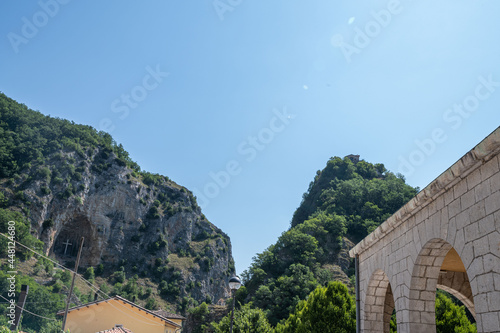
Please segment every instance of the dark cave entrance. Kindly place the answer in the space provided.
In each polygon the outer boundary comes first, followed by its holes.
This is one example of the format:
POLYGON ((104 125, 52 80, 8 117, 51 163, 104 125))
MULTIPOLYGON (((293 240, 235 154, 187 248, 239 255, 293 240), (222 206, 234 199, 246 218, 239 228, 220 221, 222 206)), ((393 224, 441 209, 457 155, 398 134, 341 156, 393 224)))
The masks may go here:
POLYGON ((55 239, 52 252, 56 255, 61 257, 66 260, 72 260, 76 258, 80 244, 81 238, 84 237, 84 243, 82 253, 85 253, 91 246, 93 242, 92 231, 92 227, 90 222, 85 216, 77 216, 64 223, 63 227, 55 239))

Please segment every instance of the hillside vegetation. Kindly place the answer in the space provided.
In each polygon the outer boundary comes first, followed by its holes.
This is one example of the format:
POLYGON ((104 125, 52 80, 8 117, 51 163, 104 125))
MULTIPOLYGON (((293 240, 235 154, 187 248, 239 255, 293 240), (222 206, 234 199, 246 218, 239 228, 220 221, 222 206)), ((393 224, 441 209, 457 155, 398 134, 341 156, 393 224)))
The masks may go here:
MULTIPOLYGON (((116 143, 109 134, 62 119, 53 118, 32 110, 0 93, 0 233, 8 233, 8 221, 15 221, 16 240, 68 267, 74 266, 74 249, 67 253, 61 241, 85 236, 87 248, 80 272, 86 280, 78 279, 71 303, 75 305, 92 301, 96 293, 102 297, 118 294, 149 309, 161 308, 190 316, 189 333, 227 332, 230 321, 227 309, 208 305, 225 297, 228 277, 235 273, 229 237, 206 219, 191 192, 164 176, 142 171, 121 145, 116 143)), ((404 178, 387 170, 383 165, 333 156, 322 171, 317 171, 291 221, 291 225, 274 244, 255 256, 251 265, 243 274, 244 284, 235 295, 237 307, 234 332, 291 333, 355 332, 355 305, 352 288, 354 271, 348 250, 377 227, 415 195, 419 190, 406 184, 404 178)), ((19 246, 16 250, 16 290, 18 295, 22 284, 30 285, 30 291, 22 324, 23 331, 30 333, 60 332, 61 320, 54 315, 64 307, 71 280, 71 273, 19 246)), ((475 325, 470 323, 463 306, 441 291, 436 302, 437 332, 475 332, 475 325)), ((6 238, 0 236, 0 306, 0 331, 7 331, 6 304, 9 272, 6 238)), ((397 328, 393 317, 391 333, 397 328)))
MULTIPOLYGON (((82 259, 80 272, 94 287, 80 280, 71 303, 82 304, 93 300, 97 290, 101 297, 118 294, 149 309, 163 308, 172 312, 187 313, 187 309, 203 302, 215 302, 225 294, 228 277, 235 273, 229 237, 206 219, 191 192, 164 176, 142 171, 121 145, 116 143, 109 134, 84 125, 78 125, 70 121, 51 117, 30 109, 0 93, 0 233, 7 233, 7 221, 16 221, 16 240, 68 267, 74 267, 78 239, 85 236, 86 251, 82 259), (69 238, 73 246, 67 251, 61 244, 69 238)), ((16 281, 17 295, 23 282, 31 287, 26 309, 49 319, 45 319, 27 314, 23 320, 23 330, 30 332, 53 332, 60 323, 55 316, 57 311, 63 309, 70 282, 70 275, 50 262, 17 245, 16 250, 16 266, 20 272, 16 281)), ((5 272, 9 270, 7 266, 7 240, 0 235, 0 295, 7 298, 5 272)), ((5 305, 0 305, 0 324, 6 324, 5 305)))
POLYGON ((316 174, 293 217, 291 227, 280 236, 277 242, 255 257, 251 267, 244 273, 246 301, 252 301, 254 305, 267 311, 270 322, 274 325, 286 318, 295 309, 296 305, 319 285, 327 285, 330 280, 340 280, 349 285, 353 272, 351 262, 347 255, 347 249, 367 235, 415 195, 419 190, 406 184, 404 178, 387 171, 383 164, 373 164, 363 161, 354 164, 349 158, 332 157, 328 162, 325 168, 316 174))
MULTIPOLYGON (((255 257, 249 269, 243 273, 244 285, 236 294, 236 301, 241 307, 236 313, 240 321, 255 323, 255 330, 247 330, 236 321, 237 332, 311 333, 340 332, 355 333, 354 269, 351 260, 347 255, 347 250, 371 232, 414 196, 419 190, 406 184, 403 176, 393 174, 381 164, 372 164, 362 160, 354 162, 349 158, 332 157, 323 170, 317 172, 294 215, 289 230, 282 233, 277 242, 255 257)), ((437 332, 476 332, 476 327, 469 320, 464 307, 456 298, 439 290, 436 306, 437 332)), ((213 323, 211 327, 198 331, 222 333, 230 318, 226 317, 220 324, 213 323)), ((395 313, 391 321, 391 333, 397 331, 395 313)))

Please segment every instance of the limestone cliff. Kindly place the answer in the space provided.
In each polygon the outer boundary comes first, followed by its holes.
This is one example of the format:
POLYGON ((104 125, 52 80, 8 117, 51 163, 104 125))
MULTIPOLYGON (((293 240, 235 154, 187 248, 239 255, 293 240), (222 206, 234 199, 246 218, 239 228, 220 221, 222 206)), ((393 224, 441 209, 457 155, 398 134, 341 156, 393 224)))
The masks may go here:
POLYGON ((227 295, 227 278, 234 273, 234 268, 229 237, 205 218, 191 192, 163 176, 139 173, 124 165, 114 153, 100 147, 79 153, 69 150, 60 151, 48 157, 44 165, 25 170, 20 178, 2 183, 2 190, 10 199, 11 209, 24 211, 31 222, 31 233, 44 242, 44 252, 66 262, 75 260, 80 238, 85 238, 81 263, 83 267, 96 266, 102 263, 110 273, 122 267, 129 274, 140 273, 157 279, 176 282, 174 290, 169 292, 174 296, 182 296, 188 292, 196 300, 205 301, 208 297, 216 301, 227 295))

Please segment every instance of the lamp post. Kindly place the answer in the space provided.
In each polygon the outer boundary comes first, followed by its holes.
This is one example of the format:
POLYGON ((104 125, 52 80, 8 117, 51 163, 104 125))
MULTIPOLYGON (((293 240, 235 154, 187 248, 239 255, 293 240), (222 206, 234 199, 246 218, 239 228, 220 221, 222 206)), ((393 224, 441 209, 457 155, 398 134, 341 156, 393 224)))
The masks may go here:
POLYGON ((233 331, 234 307, 235 309, 235 293, 241 286, 241 281, 236 275, 235 277, 231 277, 229 280, 229 287, 231 291, 233 300, 232 301, 232 309, 230 325, 230 333, 234 332, 233 331))

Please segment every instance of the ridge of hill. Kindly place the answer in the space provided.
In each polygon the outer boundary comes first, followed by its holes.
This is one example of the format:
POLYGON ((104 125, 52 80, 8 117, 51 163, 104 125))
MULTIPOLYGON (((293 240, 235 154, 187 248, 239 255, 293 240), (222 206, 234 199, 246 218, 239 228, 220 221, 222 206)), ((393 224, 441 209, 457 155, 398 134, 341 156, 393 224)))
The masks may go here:
POLYGON ((243 275, 245 287, 238 292, 237 297, 244 302, 252 301, 253 305, 266 311, 270 323, 274 325, 286 318, 295 308, 299 301, 304 299, 319 285, 326 286, 331 280, 339 280, 351 287, 354 270, 352 261, 348 255, 348 250, 367 235, 414 196, 419 190, 406 184, 403 176, 394 174, 386 169, 383 164, 372 164, 363 160, 336 157, 332 157, 323 170, 318 170, 303 199, 293 216, 290 229, 284 231, 275 244, 255 256, 251 265, 243 275))
MULTIPOLYGON (((0 93, 0 232, 6 233, 8 221, 15 220, 18 241, 39 250, 68 267, 74 264, 80 238, 85 238, 81 265, 84 276, 97 284, 106 294, 118 294, 150 309, 166 307, 184 314, 188 308, 204 301, 215 302, 229 294, 227 287, 228 278, 235 273, 229 237, 203 215, 192 192, 167 177, 142 171, 137 163, 132 161, 122 145, 116 143, 108 133, 98 131, 91 127, 44 115, 27 107, 0 93)), ((46 259, 28 260, 33 255, 18 248, 17 258, 26 266, 24 279, 47 297, 56 297, 59 304, 67 290, 67 278, 46 259)), ((93 299, 93 292, 87 289, 77 292, 76 303, 84 303, 93 299)), ((26 328, 38 331, 47 323, 34 320, 31 326, 28 319, 26 328)), ((29 304, 25 308, 40 311, 52 317, 52 312, 29 304)), ((6 250, 0 253, 0 263, 4 263, 2 271, 6 271, 5 259, 6 250)), ((1 237, 0 248, 6 248, 6 241, 1 237)))

